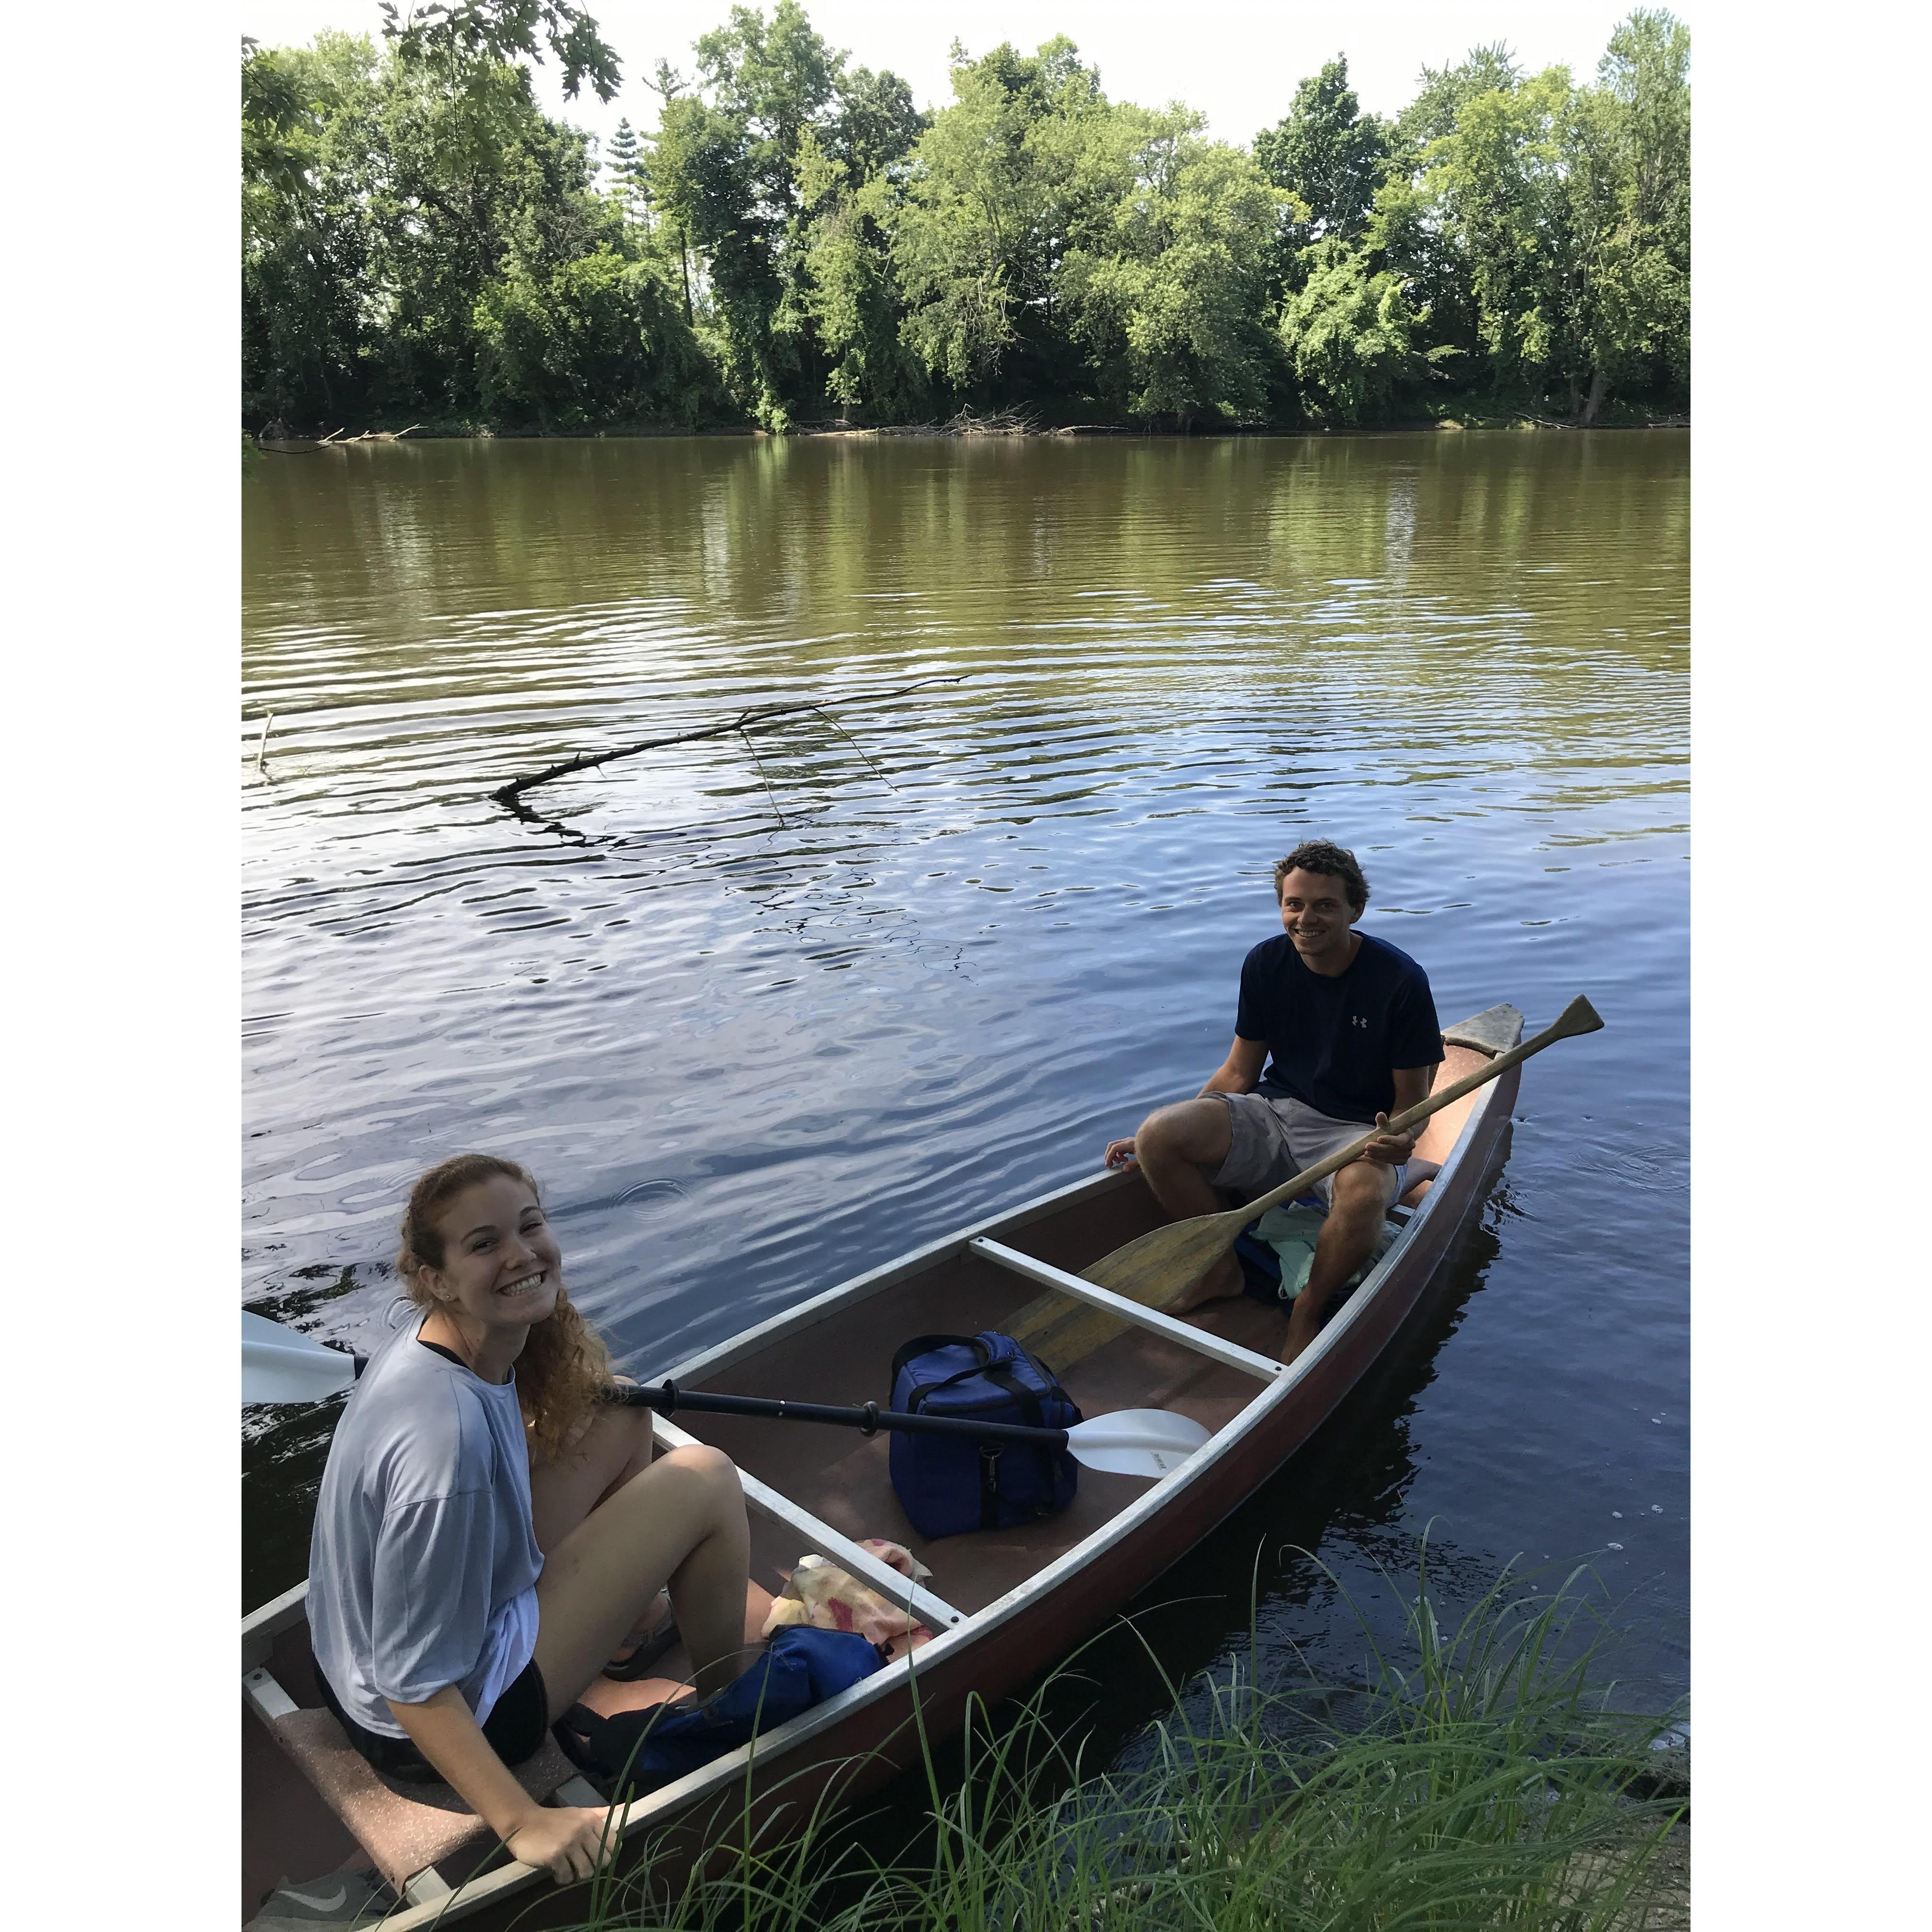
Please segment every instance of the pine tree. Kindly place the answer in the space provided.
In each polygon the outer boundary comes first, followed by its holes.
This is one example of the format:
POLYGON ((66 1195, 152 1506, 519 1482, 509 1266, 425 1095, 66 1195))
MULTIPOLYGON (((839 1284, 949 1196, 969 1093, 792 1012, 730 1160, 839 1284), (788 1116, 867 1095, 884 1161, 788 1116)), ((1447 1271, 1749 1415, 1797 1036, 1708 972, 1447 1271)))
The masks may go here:
POLYGON ((620 205, 628 219, 642 219, 644 184, 637 137, 626 118, 621 120, 610 142, 607 165, 611 180, 606 192, 620 205))

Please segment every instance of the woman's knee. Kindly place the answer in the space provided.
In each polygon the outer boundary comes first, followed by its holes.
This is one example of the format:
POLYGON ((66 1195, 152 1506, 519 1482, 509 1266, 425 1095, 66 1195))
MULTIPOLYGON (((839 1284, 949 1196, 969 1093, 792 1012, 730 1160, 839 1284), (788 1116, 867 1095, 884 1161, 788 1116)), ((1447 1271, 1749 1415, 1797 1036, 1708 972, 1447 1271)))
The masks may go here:
POLYGON ((660 1456, 633 1482, 643 1480, 664 1472, 680 1483, 690 1484, 713 1502, 742 1506, 742 1487, 735 1463, 724 1452, 708 1444, 692 1444, 674 1448, 660 1456))

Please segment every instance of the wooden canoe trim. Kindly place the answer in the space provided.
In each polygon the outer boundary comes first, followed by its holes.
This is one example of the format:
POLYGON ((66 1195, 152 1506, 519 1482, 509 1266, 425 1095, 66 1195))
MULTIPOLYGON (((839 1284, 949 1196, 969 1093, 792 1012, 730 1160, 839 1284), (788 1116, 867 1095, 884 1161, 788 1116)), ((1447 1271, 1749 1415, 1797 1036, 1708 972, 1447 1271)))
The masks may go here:
POLYGON ((1442 1036, 1446 1044, 1466 1047, 1494 1057, 1516 1046, 1521 1040, 1524 1023, 1522 1014, 1512 1004, 1502 1003, 1444 1030, 1442 1036))
MULTIPOLYGON (((740 1478, 747 1504, 798 1532, 813 1548, 936 1630, 961 1624, 965 1615, 928 1588, 910 1580, 884 1561, 748 1472, 740 1470, 740 1478)), ((653 1413, 651 1421, 654 1436, 665 1448, 699 1447, 699 1439, 653 1413)))
MULTIPOLYGON (((1223 1364, 1271 1383, 1283 1372, 1284 1364, 1154 1309, 1144 1306, 1074 1275, 981 1237, 969 1241, 968 1250, 1032 1281, 1223 1364)), ((1026 1336, 1016 1334, 1015 1339, 1025 1341, 1026 1336)))

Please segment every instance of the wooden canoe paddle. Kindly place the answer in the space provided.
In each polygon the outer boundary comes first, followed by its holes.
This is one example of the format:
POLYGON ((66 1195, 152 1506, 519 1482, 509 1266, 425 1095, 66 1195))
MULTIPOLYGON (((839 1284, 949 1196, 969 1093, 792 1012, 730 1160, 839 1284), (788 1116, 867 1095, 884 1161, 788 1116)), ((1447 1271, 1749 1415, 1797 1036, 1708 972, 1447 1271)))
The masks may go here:
MULTIPOLYGON (((1274 1207, 1293 1199, 1361 1156, 1371 1141, 1385 1134, 1401 1134, 1558 1040, 1601 1030, 1604 1023, 1587 998, 1579 995, 1545 1030, 1494 1058, 1480 1070, 1452 1082, 1323 1160, 1240 1208, 1169 1223, 1118 1248, 1079 1272, 1084 1279, 1144 1306, 1162 1307, 1199 1279, 1233 1244, 1243 1230, 1274 1207)), ((1124 1330, 1128 1324, 1106 1312, 1050 1291, 1019 1311, 1006 1324, 1007 1332, 1060 1372, 1124 1330)))

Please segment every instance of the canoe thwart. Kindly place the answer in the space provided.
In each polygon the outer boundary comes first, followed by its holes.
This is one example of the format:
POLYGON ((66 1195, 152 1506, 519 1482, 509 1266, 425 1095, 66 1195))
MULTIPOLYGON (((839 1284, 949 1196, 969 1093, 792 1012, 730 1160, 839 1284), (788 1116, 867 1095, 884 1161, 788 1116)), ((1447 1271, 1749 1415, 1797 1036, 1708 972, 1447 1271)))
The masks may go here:
MULTIPOLYGON (((1053 1267, 987 1238, 976 1238, 968 1243, 969 1251, 1036 1283, 1226 1365, 1271 1383, 1284 1372, 1284 1364, 1155 1309, 1127 1299, 1073 1274, 1053 1267)), ((1044 1335, 1048 1324, 1034 1319, 1024 1323, 1044 1335)), ((1095 1332, 1111 1334, 1119 1331, 1111 1322, 1095 1332)), ((1070 1359, 1076 1360, 1092 1351, 1082 1346, 1070 1359)), ((1022 1313, 1022 1318, 1030 1318, 1040 1304, 1032 1304, 1022 1313)), ((1031 1346, 1025 1336, 1016 1333, 1016 1338, 1031 1346)))

